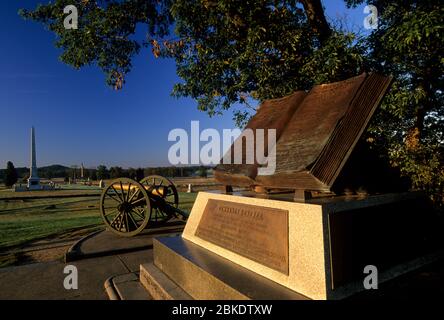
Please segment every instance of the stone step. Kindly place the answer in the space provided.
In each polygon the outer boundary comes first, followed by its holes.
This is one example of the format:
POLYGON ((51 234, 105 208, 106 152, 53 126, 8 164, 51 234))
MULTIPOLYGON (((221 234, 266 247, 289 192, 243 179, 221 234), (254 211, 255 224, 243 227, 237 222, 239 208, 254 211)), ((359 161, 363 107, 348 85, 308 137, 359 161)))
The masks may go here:
POLYGON ((236 264, 184 239, 179 236, 174 237, 162 237, 153 239, 154 259, 154 265, 144 265, 141 269, 141 282, 153 296, 165 299, 176 299, 175 293, 181 298, 184 293, 196 300, 245 300, 249 299, 256 300, 307 300, 308 298, 279 284, 236 264))
POLYGON ((152 263, 149 263, 140 265, 140 282, 154 300, 189 300, 193 299, 189 295, 170 279, 152 263))
POLYGON ((139 277, 138 273, 129 273, 127 274, 119 275, 108 278, 105 282, 105 289, 107 293, 110 300, 152 300, 152 298, 144 288, 139 281, 139 277))

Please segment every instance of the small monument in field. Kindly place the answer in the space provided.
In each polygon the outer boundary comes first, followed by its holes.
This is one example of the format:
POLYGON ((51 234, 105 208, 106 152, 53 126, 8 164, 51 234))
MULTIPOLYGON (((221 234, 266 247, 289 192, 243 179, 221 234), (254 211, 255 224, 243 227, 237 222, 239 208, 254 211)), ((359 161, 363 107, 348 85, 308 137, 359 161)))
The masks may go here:
POLYGON ((80 176, 82 181, 84 181, 84 165, 82 161, 80 169, 80 176))
POLYGON ((15 192, 29 191, 50 190, 54 190, 55 185, 51 183, 50 185, 44 185, 40 184, 40 179, 38 175, 38 169, 36 163, 36 152, 35 133, 35 129, 33 126, 31 129, 31 137, 30 160, 30 172, 27 184, 26 186, 18 185, 13 186, 15 192))
POLYGON ((30 175, 28 179, 28 190, 40 190, 43 188, 40 184, 40 179, 38 176, 38 171, 36 163, 36 154, 35 133, 35 129, 33 126, 31 129, 31 154, 30 171, 30 175))

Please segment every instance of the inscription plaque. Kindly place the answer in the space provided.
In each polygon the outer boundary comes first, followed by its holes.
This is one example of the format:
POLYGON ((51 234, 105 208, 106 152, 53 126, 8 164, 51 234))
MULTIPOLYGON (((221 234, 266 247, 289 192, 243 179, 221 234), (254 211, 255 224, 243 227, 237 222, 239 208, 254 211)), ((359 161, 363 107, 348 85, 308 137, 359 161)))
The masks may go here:
POLYGON ((206 206, 196 231, 195 235, 200 238, 238 254, 255 261, 280 272, 288 275, 289 270, 288 237, 288 211, 285 210, 244 204, 220 200, 210 199, 206 206))

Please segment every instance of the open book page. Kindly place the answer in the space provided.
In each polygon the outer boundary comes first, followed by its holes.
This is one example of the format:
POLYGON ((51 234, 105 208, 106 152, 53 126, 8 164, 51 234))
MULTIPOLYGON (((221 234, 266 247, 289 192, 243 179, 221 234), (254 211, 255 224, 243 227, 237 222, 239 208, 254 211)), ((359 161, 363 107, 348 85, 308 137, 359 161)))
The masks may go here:
MULTIPOLYGON (((373 113, 381 101, 391 82, 391 78, 380 75, 364 73, 358 76, 339 82, 314 86, 309 93, 299 92, 281 99, 277 99, 264 102, 258 112, 251 120, 247 127, 253 129, 276 129, 277 133, 275 149, 275 166, 270 174, 263 174, 258 163, 250 164, 248 156, 255 152, 257 145, 242 146, 242 161, 234 164, 222 164, 216 167, 215 176, 217 180, 227 185, 250 186, 259 185, 270 188, 295 189, 329 191, 334 181, 366 127, 373 113), (286 110, 281 113, 276 110, 286 110)), ((272 146, 268 145, 265 138, 265 144, 269 151, 272 146)), ((228 162, 233 163, 234 158, 230 158, 228 162)), ((235 142, 230 151, 234 150, 235 142)))
POLYGON ((264 144, 263 149, 266 157, 268 151, 274 147, 274 143, 269 144, 268 133, 270 128, 275 130, 276 141, 279 139, 293 115, 295 111, 299 106, 306 94, 304 91, 298 91, 290 95, 282 98, 268 100, 264 101, 258 109, 256 114, 250 120, 245 129, 251 129, 252 135, 252 143, 248 145, 245 134, 241 135, 224 157, 229 160, 224 164, 222 159, 220 164, 216 167, 215 174, 217 180, 225 184, 242 185, 252 185, 258 172, 258 163, 256 157, 254 156, 257 149, 256 143, 258 138, 256 135, 258 129, 264 129, 264 144), (235 163, 235 144, 241 142, 241 163, 235 163), (246 156, 253 155, 253 161, 246 156))

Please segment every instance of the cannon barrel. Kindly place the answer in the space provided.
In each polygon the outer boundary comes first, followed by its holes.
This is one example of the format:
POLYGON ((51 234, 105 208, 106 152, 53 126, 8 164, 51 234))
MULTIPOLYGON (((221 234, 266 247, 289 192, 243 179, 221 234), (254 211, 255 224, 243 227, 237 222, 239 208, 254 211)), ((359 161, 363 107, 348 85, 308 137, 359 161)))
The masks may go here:
MULTIPOLYGON (((160 196, 164 196, 167 192, 167 187, 163 186, 157 186, 150 188, 149 188, 146 186, 144 186, 148 193, 150 196, 150 194, 160 196)), ((137 185, 125 184, 115 186, 114 188, 119 191, 122 190, 126 192, 130 191, 129 190, 133 191, 137 189, 137 185)))
POLYGON ((180 217, 184 220, 185 220, 189 217, 189 213, 182 210, 178 208, 173 206, 165 201, 161 196, 156 196, 158 195, 151 194, 150 199, 153 205, 153 207, 157 207, 158 208, 167 214, 168 214, 172 215, 176 217, 180 217))

